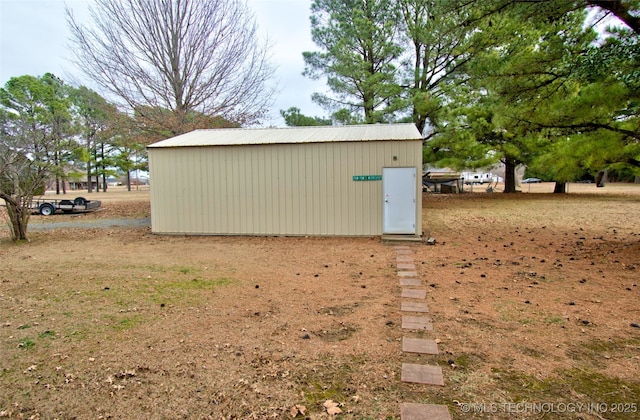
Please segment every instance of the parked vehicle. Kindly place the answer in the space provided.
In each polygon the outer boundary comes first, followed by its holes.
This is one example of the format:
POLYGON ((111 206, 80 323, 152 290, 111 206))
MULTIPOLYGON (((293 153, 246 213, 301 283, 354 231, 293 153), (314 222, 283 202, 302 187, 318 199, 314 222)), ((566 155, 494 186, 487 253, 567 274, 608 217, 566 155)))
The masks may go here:
POLYGON ((521 183, 525 184, 534 183, 540 183, 542 182, 541 179, 537 178, 526 178, 521 181, 521 183))
POLYGON ((474 184, 478 184, 491 183, 495 180, 493 174, 489 173, 464 172, 463 172, 462 171, 461 176, 465 184, 469 185, 474 184))
POLYGON ((62 211, 64 213, 72 213, 94 211, 101 207, 101 202, 98 200, 88 200, 83 197, 76 197, 73 201, 66 199, 61 200, 45 199, 36 199, 31 202, 30 208, 45 216, 49 216, 54 214, 58 211, 62 211))

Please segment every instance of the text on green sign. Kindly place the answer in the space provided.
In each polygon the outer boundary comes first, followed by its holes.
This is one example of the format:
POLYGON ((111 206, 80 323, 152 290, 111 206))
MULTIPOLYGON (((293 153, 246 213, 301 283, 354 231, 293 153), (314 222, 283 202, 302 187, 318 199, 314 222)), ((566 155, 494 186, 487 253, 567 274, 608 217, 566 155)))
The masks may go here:
POLYGON ((371 181, 382 180, 382 175, 354 175, 353 177, 353 181, 371 181))

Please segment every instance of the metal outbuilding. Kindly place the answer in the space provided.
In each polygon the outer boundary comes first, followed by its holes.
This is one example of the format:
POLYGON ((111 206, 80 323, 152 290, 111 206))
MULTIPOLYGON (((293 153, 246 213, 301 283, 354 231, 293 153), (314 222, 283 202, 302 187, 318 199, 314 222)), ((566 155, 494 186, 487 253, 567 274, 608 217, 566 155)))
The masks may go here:
POLYGON ((380 125, 331 126, 287 128, 198 130, 149 145, 148 149, 151 186, 151 223, 153 232, 160 234, 226 235, 328 235, 351 236, 404 235, 417 237, 421 235, 421 195, 422 137, 413 124, 387 124, 380 125))

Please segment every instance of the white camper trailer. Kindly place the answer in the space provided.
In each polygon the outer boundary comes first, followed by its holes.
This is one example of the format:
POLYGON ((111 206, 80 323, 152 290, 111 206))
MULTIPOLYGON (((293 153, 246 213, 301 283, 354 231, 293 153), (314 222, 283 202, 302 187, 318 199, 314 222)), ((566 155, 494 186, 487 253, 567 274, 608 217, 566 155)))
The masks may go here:
POLYGON ((493 174, 489 173, 467 172, 461 172, 461 176, 463 179, 464 184, 470 185, 471 184, 478 184, 491 183, 495 180, 493 174))

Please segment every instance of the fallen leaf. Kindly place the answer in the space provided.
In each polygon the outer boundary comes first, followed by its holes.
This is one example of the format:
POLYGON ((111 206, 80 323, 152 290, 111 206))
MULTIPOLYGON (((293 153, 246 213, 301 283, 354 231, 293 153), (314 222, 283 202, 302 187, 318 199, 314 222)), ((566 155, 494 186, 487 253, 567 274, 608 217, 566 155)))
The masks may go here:
POLYGON ((290 409, 290 413, 292 417, 296 417, 300 413, 303 417, 306 413, 307 409, 305 406, 296 404, 295 406, 290 409))
POLYGON ((338 403, 337 403, 332 400, 326 400, 323 404, 323 405, 325 408, 336 407, 340 404, 338 403))
POLYGON ((323 405, 327 411, 328 414, 333 415, 339 414, 343 412, 342 411, 339 407, 340 404, 332 400, 328 400, 323 403, 323 405))
POLYGON ((330 415, 334 415, 342 413, 342 411, 339 407, 335 406, 337 407, 332 407, 327 409, 327 413, 330 415))

